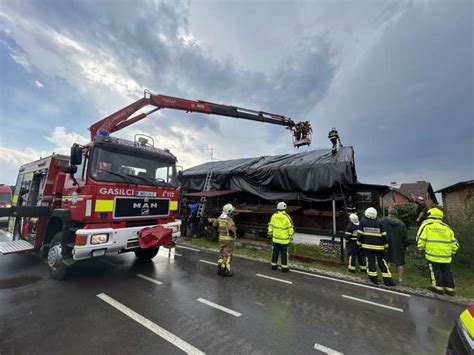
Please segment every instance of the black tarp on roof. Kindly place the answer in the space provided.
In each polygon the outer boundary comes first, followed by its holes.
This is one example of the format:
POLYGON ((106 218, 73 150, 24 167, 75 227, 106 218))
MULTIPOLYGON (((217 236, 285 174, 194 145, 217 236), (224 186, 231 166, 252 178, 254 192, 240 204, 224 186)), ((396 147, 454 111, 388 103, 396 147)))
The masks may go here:
POLYGON ((354 152, 352 147, 343 147, 333 156, 330 149, 317 150, 292 154, 212 162, 207 163, 193 167, 184 171, 183 176, 183 189, 189 191, 202 191, 207 173, 212 170, 211 190, 229 189, 243 191, 259 196, 267 200, 279 200, 324 201, 341 198, 343 191, 349 189, 356 181, 356 176, 354 160, 354 152))

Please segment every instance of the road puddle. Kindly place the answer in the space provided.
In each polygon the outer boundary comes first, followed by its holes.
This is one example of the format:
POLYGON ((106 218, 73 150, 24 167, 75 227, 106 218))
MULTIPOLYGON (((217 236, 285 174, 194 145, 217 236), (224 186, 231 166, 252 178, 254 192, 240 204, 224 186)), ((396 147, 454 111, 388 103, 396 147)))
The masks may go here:
POLYGON ((42 278, 38 276, 21 276, 17 277, 4 279, 0 279, 0 289, 11 289, 25 286, 36 283, 42 280, 42 278))

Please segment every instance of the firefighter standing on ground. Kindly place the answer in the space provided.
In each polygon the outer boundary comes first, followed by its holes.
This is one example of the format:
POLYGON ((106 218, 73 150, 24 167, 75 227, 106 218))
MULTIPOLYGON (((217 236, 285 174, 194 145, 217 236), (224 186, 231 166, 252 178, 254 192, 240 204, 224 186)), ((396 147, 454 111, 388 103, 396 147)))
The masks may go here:
POLYGON ((218 275, 223 276, 232 276, 233 274, 231 271, 231 263, 234 244, 237 229, 234 221, 232 217, 232 212, 233 214, 235 207, 231 204, 226 204, 223 208, 222 214, 213 222, 213 226, 218 229, 220 250, 218 262, 218 275))
POLYGON ((360 271, 367 271, 365 258, 362 250, 357 241, 359 226, 359 220, 357 214, 354 213, 349 215, 350 222, 347 226, 345 232, 346 246, 349 257, 348 266, 348 271, 352 273, 356 273, 356 265, 358 260, 360 271))
POLYGON ((292 219, 285 211, 287 207, 286 203, 280 201, 277 206, 277 211, 272 216, 268 228, 268 234, 272 239, 273 244, 271 264, 272 270, 277 270, 278 266, 278 258, 281 254, 281 266, 282 272, 289 272, 288 259, 288 245, 293 239, 294 229, 292 219))
POLYGON ((417 234, 417 246, 419 250, 424 250, 426 258, 428 262, 431 275, 432 285, 430 289, 435 292, 441 294, 445 292, 449 295, 454 295, 455 287, 455 283, 451 269, 452 255, 455 254, 459 247, 458 243, 451 228, 441 220, 444 216, 443 212, 437 208, 431 208, 427 214, 427 219, 422 222, 417 234))
POLYGON ((390 272, 389 267, 384 255, 385 251, 388 247, 386 233, 381 223, 377 218, 377 209, 370 207, 365 210, 365 215, 360 222, 358 233, 358 244, 361 246, 366 258, 367 268, 367 273, 371 282, 378 285, 377 263, 380 269, 385 286, 395 286, 390 272))

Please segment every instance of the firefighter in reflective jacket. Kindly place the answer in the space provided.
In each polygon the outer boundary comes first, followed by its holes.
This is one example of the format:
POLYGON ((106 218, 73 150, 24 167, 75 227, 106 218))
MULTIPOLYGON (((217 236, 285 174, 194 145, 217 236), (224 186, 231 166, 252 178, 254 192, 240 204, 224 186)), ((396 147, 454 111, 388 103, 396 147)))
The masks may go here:
POLYGON ((232 255, 237 229, 235 223, 231 215, 234 211, 235 208, 230 204, 226 204, 223 208, 223 212, 213 223, 214 227, 218 228, 220 250, 218 262, 218 275, 232 277, 231 266, 232 255))
POLYGON ((293 239, 294 232, 292 219, 285 211, 287 207, 286 203, 280 201, 277 206, 277 211, 272 216, 268 228, 268 234, 272 239, 273 244, 271 264, 272 270, 277 270, 278 266, 278 258, 281 253, 281 266, 282 272, 289 272, 288 259, 288 245, 293 239))
POLYGON ((361 246, 366 258, 367 268, 367 273, 371 282, 378 285, 378 277, 376 265, 378 264, 381 272, 384 283, 387 286, 395 286, 387 261, 386 262, 384 252, 388 247, 386 233, 381 223, 377 218, 377 209, 370 207, 365 210, 365 217, 362 218, 359 225, 358 236, 358 244, 361 246))
POLYGON ((451 228, 447 224, 442 221, 444 215, 442 211, 437 208, 431 208, 428 212, 428 217, 421 225, 417 233, 417 246, 419 250, 424 250, 426 258, 428 262, 431 275, 432 286, 429 288, 433 291, 441 294, 445 292, 449 295, 454 295, 455 283, 451 269, 452 255, 455 254, 459 247, 458 243, 451 228))
POLYGON ((359 220, 357 214, 354 213, 349 215, 350 222, 347 226, 345 232, 346 246, 349 258, 348 263, 348 271, 352 273, 356 273, 356 263, 358 260, 360 270, 366 272, 367 269, 364 255, 362 250, 357 241, 359 226, 359 220))

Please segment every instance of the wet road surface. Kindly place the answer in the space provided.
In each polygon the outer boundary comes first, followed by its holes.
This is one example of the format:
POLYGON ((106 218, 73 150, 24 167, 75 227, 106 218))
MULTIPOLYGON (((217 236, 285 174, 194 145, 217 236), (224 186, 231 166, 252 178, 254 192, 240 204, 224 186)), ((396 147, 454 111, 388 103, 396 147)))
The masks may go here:
POLYGON ((191 353, 226 354, 319 354, 325 353, 364 354, 444 354, 450 331, 456 318, 463 308, 447 302, 383 290, 293 271, 287 274, 270 270, 269 265, 235 257, 233 261, 235 276, 228 279, 216 276, 216 253, 177 247, 171 254, 165 248, 150 262, 138 262, 133 253, 74 264, 68 281, 59 282, 50 279, 46 265, 36 254, 0 255, 0 354, 46 353, 91 354, 140 354, 150 353, 173 354, 191 353))

